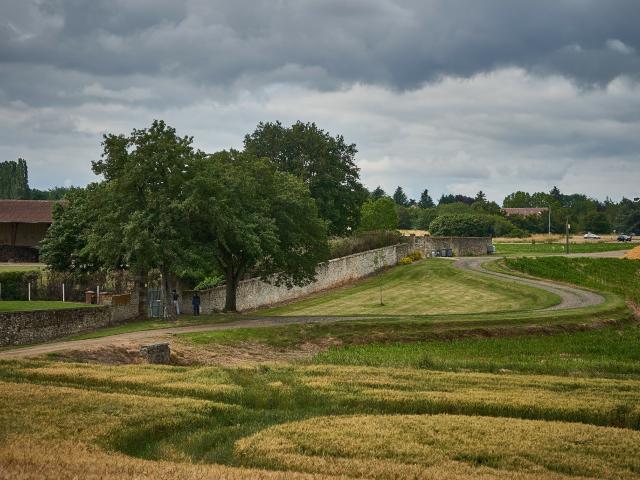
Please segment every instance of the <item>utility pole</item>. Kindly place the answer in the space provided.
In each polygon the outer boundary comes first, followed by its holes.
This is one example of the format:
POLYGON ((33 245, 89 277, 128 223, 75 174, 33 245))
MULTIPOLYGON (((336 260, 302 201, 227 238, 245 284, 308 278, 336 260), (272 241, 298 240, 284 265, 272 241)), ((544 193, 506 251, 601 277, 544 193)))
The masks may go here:
POLYGON ((569 253, 569 232, 570 228, 569 219, 567 216, 566 221, 566 236, 565 249, 567 256, 569 253))
POLYGON ((548 208, 548 234, 550 237, 551 233, 551 207, 549 203, 548 208))

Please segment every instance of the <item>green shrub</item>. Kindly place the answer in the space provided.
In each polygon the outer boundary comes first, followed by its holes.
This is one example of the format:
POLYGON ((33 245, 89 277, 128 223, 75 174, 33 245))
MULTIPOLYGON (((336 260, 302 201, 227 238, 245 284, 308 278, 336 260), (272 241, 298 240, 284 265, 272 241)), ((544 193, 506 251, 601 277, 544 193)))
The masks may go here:
POLYGON ((431 235, 438 236, 483 237, 492 235, 493 231, 493 225, 491 219, 484 215, 460 213, 462 214, 450 214, 438 216, 430 225, 429 230, 431 235))
POLYGON ((408 255, 413 261, 417 261, 423 258, 423 257, 422 253, 418 251, 414 251, 408 255))
POLYGON ((25 300, 27 296, 27 284, 30 282, 35 283, 39 276, 39 271, 9 271, 0 273, 1 295, 1 300, 25 300))
POLYGON ((347 237, 334 238, 329 240, 330 258, 338 258, 366 251, 400 243, 402 234, 394 229, 393 231, 377 231, 359 232, 347 237))

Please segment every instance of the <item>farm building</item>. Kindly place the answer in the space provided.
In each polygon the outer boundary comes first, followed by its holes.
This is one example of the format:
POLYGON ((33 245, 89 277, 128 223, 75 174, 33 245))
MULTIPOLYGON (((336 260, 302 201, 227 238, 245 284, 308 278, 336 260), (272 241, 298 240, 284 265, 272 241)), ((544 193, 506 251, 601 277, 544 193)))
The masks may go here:
POLYGON ((55 201, 43 200, 0 200, 0 261, 37 261, 37 249, 52 221, 52 211, 55 201))

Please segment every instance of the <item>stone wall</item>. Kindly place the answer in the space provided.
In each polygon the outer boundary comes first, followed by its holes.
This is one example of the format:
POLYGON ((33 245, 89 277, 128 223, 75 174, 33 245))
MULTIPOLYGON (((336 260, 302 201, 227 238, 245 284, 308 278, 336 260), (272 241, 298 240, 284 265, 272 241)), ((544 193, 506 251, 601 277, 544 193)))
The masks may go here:
POLYGON ((42 342, 76 334, 92 331, 102 327, 117 325, 136 318, 137 314, 137 294, 131 294, 128 303, 119 305, 78 308, 69 309, 16 312, 6 312, 0 313, 0 346, 19 345, 42 342))
POLYGON ((412 235, 408 237, 408 244, 410 249, 420 251, 423 255, 427 257, 431 256, 434 250, 451 249, 454 256, 479 256, 486 255, 491 252, 492 242, 491 237, 441 237, 425 235, 426 236, 418 236, 412 235))
POLYGON ((112 325, 111 313, 108 307, 94 307, 92 308, 84 308, 19 312, 10 312, 0 313, 0 345, 18 345, 41 342, 93 330, 97 328, 112 325))
MULTIPOLYGON (((237 293, 237 309, 241 311, 255 309, 299 298, 316 292, 345 284, 364 277, 388 266, 396 265, 398 260, 410 252, 408 244, 398 244, 331 260, 319 266, 316 275, 316 281, 308 285, 289 289, 285 286, 275 286, 264 282, 258 279, 251 279, 240 282, 237 293)), ((216 288, 200 292, 201 302, 201 313, 210 313, 220 311, 224 308, 225 298, 225 287, 221 286, 216 288)), ((182 311, 188 313, 192 311, 191 302, 192 291, 184 291, 182 297, 182 311)))

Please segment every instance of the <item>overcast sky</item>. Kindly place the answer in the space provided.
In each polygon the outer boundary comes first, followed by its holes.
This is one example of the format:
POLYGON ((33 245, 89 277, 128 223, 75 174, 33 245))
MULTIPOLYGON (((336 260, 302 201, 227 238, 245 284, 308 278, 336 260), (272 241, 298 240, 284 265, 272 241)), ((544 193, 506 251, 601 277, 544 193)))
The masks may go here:
POLYGON ((32 187, 44 188, 56 185, 83 185, 94 179, 89 162, 99 158, 102 133, 124 133, 148 126, 154 118, 163 119, 182 135, 193 135, 196 146, 208 152, 241 146, 244 134, 253 130, 259 121, 315 121, 320 127, 357 144, 362 181, 371 189, 380 184, 389 193, 399 184, 414 198, 426 187, 437 197, 443 193, 473 194, 482 188, 496 202, 514 190, 545 191, 557 184, 563 192, 585 192, 600 199, 640 195, 640 0, 439 0, 394 1, 390 0, 244 0, 226 1, 196 0, 0 0, 0 160, 27 159, 32 187))

